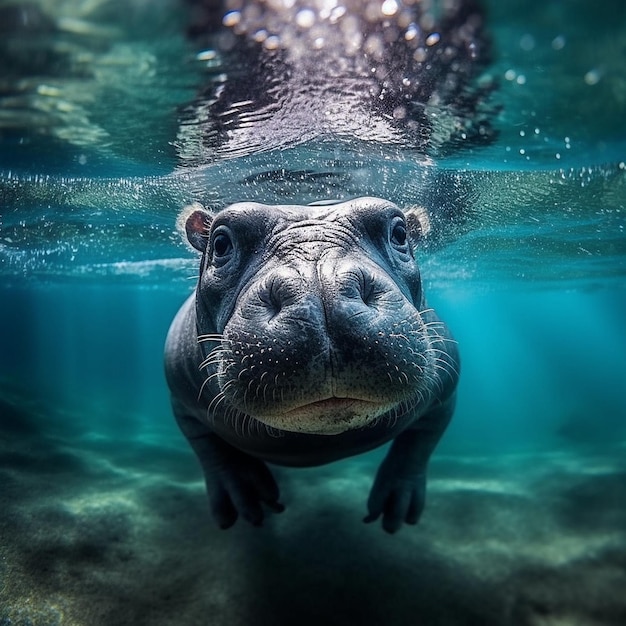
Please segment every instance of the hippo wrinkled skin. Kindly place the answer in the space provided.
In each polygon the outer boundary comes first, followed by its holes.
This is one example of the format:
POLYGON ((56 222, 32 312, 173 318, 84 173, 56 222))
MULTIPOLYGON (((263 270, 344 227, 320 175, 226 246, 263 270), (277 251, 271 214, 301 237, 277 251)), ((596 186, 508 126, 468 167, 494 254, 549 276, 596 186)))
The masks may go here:
POLYGON ((177 423, 200 459, 213 515, 221 528, 232 526, 240 514, 253 525, 261 525, 265 506, 280 512, 279 489, 265 462, 289 466, 314 466, 361 453, 393 441, 378 471, 367 504, 367 523, 382 517, 383 529, 393 533, 405 523, 416 524, 424 508, 427 462, 452 416, 459 366, 458 348, 445 324, 427 307, 414 254, 420 234, 420 209, 401 210, 392 203, 376 198, 359 198, 348 202, 309 206, 271 206, 248 202, 236 203, 212 215, 197 205, 188 210, 184 228, 190 243, 202 253, 199 280, 194 294, 185 302, 170 327, 165 350, 166 373, 177 423))

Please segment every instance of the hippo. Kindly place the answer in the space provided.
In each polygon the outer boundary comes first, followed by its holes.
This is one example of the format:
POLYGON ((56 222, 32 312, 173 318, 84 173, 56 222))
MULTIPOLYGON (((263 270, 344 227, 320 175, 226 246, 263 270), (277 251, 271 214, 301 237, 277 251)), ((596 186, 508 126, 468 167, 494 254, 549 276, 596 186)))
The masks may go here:
POLYGON ((279 489, 267 464, 299 467, 320 465, 362 453, 392 441, 377 474, 368 499, 366 523, 382 518, 383 529, 392 534, 405 524, 416 524, 424 508, 427 464, 452 415, 459 372, 459 352, 450 332, 425 299, 415 253, 424 229, 424 214, 420 207, 399 208, 387 200, 364 196, 348 201, 307 205, 266 205, 255 202, 238 202, 214 213, 194 203, 181 218, 189 243, 202 254, 197 287, 173 320, 165 346, 165 369, 176 421, 201 463, 213 517, 221 528, 233 526, 239 515, 255 526, 263 523, 264 507, 280 513, 279 489))
POLYGON ((460 367, 458 348, 447 327, 426 303, 415 254, 467 213, 446 200, 447 189, 434 185, 434 207, 399 196, 392 203, 358 187, 372 188, 361 172, 350 189, 338 189, 333 200, 332 155, 382 151, 386 158, 432 164, 434 158, 457 148, 485 144, 495 137, 487 97, 494 85, 481 74, 490 57, 481 8, 476 0, 425 3, 406 0, 324 2, 297 0, 191 0, 195 17, 188 31, 206 65, 207 84, 183 110, 176 144, 182 168, 196 172, 216 163, 225 170, 232 161, 268 155, 239 189, 243 196, 206 209, 209 199, 189 204, 178 221, 188 241, 202 256, 197 287, 174 319, 166 341, 165 365, 175 418, 201 463, 213 516, 221 528, 231 527, 239 517, 260 526, 267 510, 282 511, 278 486, 267 464, 301 467, 325 464, 391 443, 374 479, 367 505, 366 523, 381 519, 383 529, 393 534, 405 524, 416 524, 424 510, 427 462, 451 419, 460 367), (271 156, 300 145, 307 156, 285 168, 271 156), (330 181, 313 200, 297 188, 315 177, 330 181), (262 197, 268 180, 276 192, 262 197), (320 154, 319 168, 310 156, 320 154))

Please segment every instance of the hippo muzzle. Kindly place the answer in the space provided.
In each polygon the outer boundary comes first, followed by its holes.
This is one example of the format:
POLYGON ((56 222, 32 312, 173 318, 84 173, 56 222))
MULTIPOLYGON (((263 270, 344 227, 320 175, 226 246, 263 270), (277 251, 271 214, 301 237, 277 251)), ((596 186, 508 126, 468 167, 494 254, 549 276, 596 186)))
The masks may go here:
MULTIPOLYGON (((269 426, 288 431, 321 434, 332 434, 365 426, 386 413, 403 414, 418 395, 427 393, 435 361, 427 331, 418 309, 382 267, 370 261, 355 242, 353 249, 347 249, 346 241, 334 243, 334 237, 326 235, 324 241, 316 242, 314 251, 296 247, 290 266, 277 263, 271 270, 261 266, 249 287, 241 292, 223 331, 218 381, 227 403, 269 426)), ((316 223, 310 234, 317 233, 324 225, 316 223)))
MULTIPOLYGON (((361 198, 347 202, 321 206, 270 206, 254 203, 237 203, 213 215, 196 206, 186 217, 185 226, 189 241, 203 254, 197 291, 173 322, 166 349, 166 363, 176 416, 190 442, 212 436, 253 458, 293 465, 311 465, 362 452, 403 434, 421 422, 422 428, 433 417, 424 440, 438 439, 451 413, 452 400, 458 374, 458 354, 447 328, 426 305, 413 249, 419 238, 419 213, 376 198, 361 198)), ((424 466, 431 449, 415 465, 424 466)))

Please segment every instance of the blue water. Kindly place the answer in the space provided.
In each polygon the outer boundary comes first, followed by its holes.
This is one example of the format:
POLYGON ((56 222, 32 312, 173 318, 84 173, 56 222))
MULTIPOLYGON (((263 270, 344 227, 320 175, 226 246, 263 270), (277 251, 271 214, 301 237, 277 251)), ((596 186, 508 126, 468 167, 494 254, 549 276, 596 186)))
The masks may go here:
MULTIPOLYGON (((98 69, 79 91, 68 76, 22 77, 51 89, 0 95, 0 551, 0 626, 147 624, 395 624, 453 625, 626 624, 626 278, 626 13, 622 2, 488 2, 495 57, 488 71, 499 80, 498 139, 491 145, 424 160, 385 147, 300 145, 183 171, 172 144, 176 131, 176 108, 191 99, 204 74, 182 33, 183 15, 170 1, 148 9, 139 1, 90 21, 87 5, 64 3, 60 15, 82 20, 56 42, 73 48, 98 69), (403 205, 466 206, 466 222, 451 224, 419 257, 429 302, 454 330, 464 362, 456 414, 431 463, 427 509, 419 525, 389 537, 378 527, 360 523, 381 450, 321 468, 276 471, 287 510, 254 530, 239 523, 227 533, 212 528, 197 462, 174 424, 162 370, 163 341, 172 317, 193 288, 197 259, 181 240, 174 223, 179 209, 193 199, 217 206, 240 199, 301 202, 358 194, 380 195, 403 205), (294 170, 325 175, 287 175, 294 170), (268 168, 286 174, 267 178, 268 168)), ((0 71, 11 82, 20 70, 6 64, 0 71)))

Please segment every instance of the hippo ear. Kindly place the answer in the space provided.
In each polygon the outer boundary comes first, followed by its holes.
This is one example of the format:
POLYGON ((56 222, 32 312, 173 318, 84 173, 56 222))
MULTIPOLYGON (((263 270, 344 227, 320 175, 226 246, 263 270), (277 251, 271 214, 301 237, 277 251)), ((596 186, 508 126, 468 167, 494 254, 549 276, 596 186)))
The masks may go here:
POLYGON ((429 215, 426 209, 421 206, 415 205, 407 207, 403 211, 406 219, 408 230, 414 245, 427 237, 431 230, 431 224, 429 215))
POLYGON ((186 237, 190 244, 198 251, 203 252, 207 246, 209 230, 213 217, 199 202, 195 202, 186 206, 181 212, 177 221, 178 226, 180 231, 184 229, 186 237))

